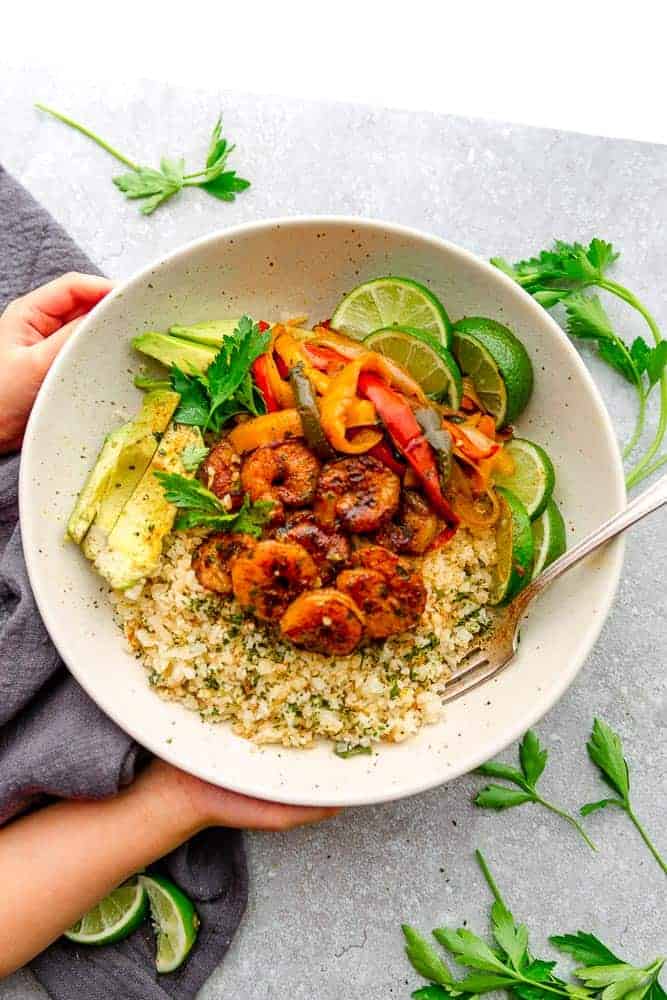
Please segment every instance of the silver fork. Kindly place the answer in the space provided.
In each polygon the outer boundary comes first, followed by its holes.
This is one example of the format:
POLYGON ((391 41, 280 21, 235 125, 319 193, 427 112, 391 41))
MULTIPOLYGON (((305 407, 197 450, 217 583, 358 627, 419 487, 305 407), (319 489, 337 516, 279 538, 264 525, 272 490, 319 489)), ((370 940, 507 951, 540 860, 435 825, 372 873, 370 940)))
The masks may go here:
POLYGON ((442 698, 443 702, 452 701, 500 673, 511 663, 517 651, 519 638, 519 626, 531 601, 560 576, 587 556, 650 513, 667 503, 667 474, 663 476, 630 502, 627 507, 611 518, 546 568, 541 575, 529 584, 505 607, 497 608, 488 640, 470 650, 447 684, 442 698))

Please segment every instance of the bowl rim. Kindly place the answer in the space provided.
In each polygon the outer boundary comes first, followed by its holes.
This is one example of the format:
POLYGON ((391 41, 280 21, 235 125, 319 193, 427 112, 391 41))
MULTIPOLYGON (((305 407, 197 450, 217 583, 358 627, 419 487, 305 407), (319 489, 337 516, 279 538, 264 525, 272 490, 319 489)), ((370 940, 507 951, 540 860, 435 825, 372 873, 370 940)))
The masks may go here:
MULTIPOLYGON (((619 510, 625 505, 627 496, 621 454, 610 416, 597 385, 581 357, 555 319, 510 277, 478 255, 444 238, 413 227, 368 216, 306 214, 274 217, 245 222, 222 228, 192 240, 157 258, 122 281, 82 319, 79 327, 56 357, 36 397, 27 425, 22 446, 19 476, 19 518, 24 555, 30 584, 38 609, 50 638, 70 672, 92 700, 125 732, 157 757, 200 778, 220 786, 220 775, 205 767, 189 765, 179 753, 127 725, 119 712, 99 699, 87 677, 61 650, 53 637, 56 621, 42 592, 33 554, 35 548, 32 529, 26 514, 32 449, 43 405, 50 387, 59 377, 76 342, 87 333, 127 290, 142 283, 163 266, 187 257, 190 253, 218 242, 277 228, 300 226, 356 227, 379 230, 425 243, 454 255, 483 276, 504 286, 542 324, 546 323, 583 378, 613 457, 614 499, 619 510)), ((260 783, 236 781, 233 774, 224 776, 224 787, 239 793, 293 805, 358 806, 397 800, 446 784, 467 773, 504 750, 549 711, 573 682, 598 639, 616 596, 623 566, 625 539, 621 536, 609 545, 612 562, 603 573, 607 580, 606 592, 600 596, 599 611, 590 625, 579 652, 569 663, 547 695, 535 700, 520 720, 489 741, 483 751, 467 757, 464 764, 451 766, 441 775, 421 780, 405 781, 377 793, 362 792, 304 798, 275 788, 269 790, 260 783)))

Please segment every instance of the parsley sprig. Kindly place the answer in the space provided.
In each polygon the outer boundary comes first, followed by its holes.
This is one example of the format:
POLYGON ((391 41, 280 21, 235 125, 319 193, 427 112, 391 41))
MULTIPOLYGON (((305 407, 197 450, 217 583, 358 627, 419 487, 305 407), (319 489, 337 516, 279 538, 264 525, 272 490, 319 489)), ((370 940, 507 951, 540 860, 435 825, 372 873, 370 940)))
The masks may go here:
POLYGON ((494 778, 503 779, 518 787, 513 788, 506 785, 491 784, 486 786, 478 792, 474 799, 475 804, 480 807, 501 810, 529 803, 538 804, 562 818, 577 830, 588 846, 593 850, 597 849, 575 817, 546 799, 537 791, 537 783, 546 766, 549 751, 542 746, 536 734, 530 730, 524 735, 519 748, 519 757, 521 770, 500 762, 487 762, 476 769, 477 773, 494 778))
POLYGON ((129 172, 112 178, 114 184, 129 200, 141 200, 140 213, 149 215, 184 188, 197 187, 222 201, 235 201, 235 196, 250 187, 250 182, 236 175, 235 171, 226 169, 228 159, 235 147, 222 136, 222 122, 220 116, 214 124, 204 169, 193 173, 185 173, 185 162, 183 158, 173 159, 162 157, 159 169, 143 166, 130 159, 85 126, 65 115, 38 102, 35 107, 83 134, 128 168, 129 172))
POLYGON ((581 806, 580 813, 585 816, 608 806, 619 808, 626 813, 665 874, 667 874, 667 862, 661 855, 634 812, 630 798, 630 777, 628 764, 624 756, 621 738, 611 727, 601 720, 595 719, 590 739, 586 746, 590 758, 599 770, 604 781, 615 792, 617 797, 607 798, 581 806))
POLYGON ((259 501, 252 503, 246 495, 240 509, 236 512, 229 512, 215 495, 195 479, 189 479, 176 473, 154 472, 163 487, 166 499, 180 510, 174 525, 175 530, 185 530, 195 527, 207 527, 213 530, 243 533, 260 538, 262 528, 269 518, 274 504, 269 501, 259 501))
POLYGON ((667 454, 658 455, 667 429, 667 345, 654 318, 642 302, 628 289, 607 277, 607 271, 619 257, 619 253, 606 241, 596 238, 587 245, 556 241, 551 249, 541 251, 537 256, 511 264, 498 256, 490 261, 519 284, 547 309, 562 303, 565 310, 567 331, 573 338, 586 339, 597 344, 599 356, 634 386, 638 399, 638 414, 634 431, 624 450, 624 458, 629 458, 643 436, 648 398, 654 386, 660 383, 660 416, 653 440, 644 454, 626 476, 627 487, 635 486, 667 462, 667 454), (647 323, 655 344, 650 347, 642 337, 637 337, 629 346, 616 331, 598 296, 586 294, 586 290, 594 287, 610 293, 635 309, 647 323))
POLYGON ((271 335, 245 314, 239 321, 233 333, 225 337, 218 353, 205 373, 187 374, 175 365, 170 368, 170 379, 173 390, 181 395, 181 399, 174 416, 176 422, 218 432, 231 417, 238 413, 246 411, 256 415, 265 412, 264 399, 254 384, 250 371, 252 363, 267 349, 271 335))
POLYGON ((620 959, 593 935, 580 932, 549 938, 554 947, 573 956, 583 964, 573 972, 579 982, 570 984, 555 974, 556 962, 535 958, 529 949, 529 934, 525 925, 516 923, 496 884, 481 851, 476 851, 476 858, 494 898, 491 914, 492 945, 466 928, 454 930, 443 927, 433 930, 433 937, 458 963, 470 970, 462 979, 455 978, 448 965, 431 943, 409 925, 403 925, 407 957, 417 972, 430 981, 430 985, 417 990, 412 995, 415 1000, 447 1000, 451 998, 476 996, 502 989, 520 1000, 553 1000, 558 997, 571 1000, 648 1000, 667 1000, 658 980, 665 958, 659 958, 644 967, 637 967, 620 959))

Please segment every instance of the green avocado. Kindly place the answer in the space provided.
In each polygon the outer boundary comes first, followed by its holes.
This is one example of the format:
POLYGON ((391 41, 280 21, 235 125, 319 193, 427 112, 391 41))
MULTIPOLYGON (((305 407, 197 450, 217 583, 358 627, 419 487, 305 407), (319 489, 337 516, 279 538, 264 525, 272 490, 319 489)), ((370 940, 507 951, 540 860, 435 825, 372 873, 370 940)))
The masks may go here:
POLYGON ((187 326, 183 325, 174 325, 169 328, 169 334, 176 337, 219 349, 222 345, 224 338, 232 334, 239 322, 238 318, 202 322, 187 326))
POLYGON ((168 334, 156 332, 148 332, 134 338, 131 343, 135 349, 169 367, 175 364, 186 373, 204 373, 218 353, 214 348, 179 339, 168 334))
POLYGON ((120 514, 107 540, 107 544, 95 559, 95 567, 114 589, 124 590, 133 586, 155 571, 158 565, 164 539, 172 529, 177 509, 165 499, 164 490, 154 473, 159 471, 177 473, 192 479, 193 473, 186 470, 182 462, 182 453, 187 446, 203 447, 203 440, 199 428, 182 425, 172 425, 165 433, 148 467, 120 514))
POLYGON ((88 558, 94 558, 86 551, 89 531, 93 522, 108 526, 107 534, 149 463, 157 447, 157 438, 167 427, 179 400, 179 395, 171 391, 156 391, 147 393, 142 402, 142 407, 137 417, 109 434, 106 439, 95 463, 84 484, 68 522, 67 535, 78 544, 82 544, 88 558))

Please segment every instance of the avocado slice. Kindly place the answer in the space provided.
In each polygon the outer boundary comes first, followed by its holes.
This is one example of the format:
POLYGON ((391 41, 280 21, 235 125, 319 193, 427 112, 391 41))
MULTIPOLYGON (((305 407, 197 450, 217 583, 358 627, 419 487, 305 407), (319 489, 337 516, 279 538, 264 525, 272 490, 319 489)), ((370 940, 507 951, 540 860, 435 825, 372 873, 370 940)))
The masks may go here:
POLYGON ((174 364, 187 373, 202 373, 206 371, 218 352, 213 348, 176 338, 168 334, 157 332, 148 332, 133 338, 132 343, 133 347, 140 352, 155 359, 168 367, 174 364))
POLYGON ((142 407, 137 417, 109 434, 106 438, 93 468, 89 474, 80 493, 67 525, 67 535, 78 544, 82 543, 93 522, 97 520, 102 508, 107 508, 112 494, 114 501, 123 493, 126 498, 116 510, 116 518, 149 463, 157 447, 156 433, 160 434, 166 429, 179 401, 179 395, 171 391, 148 392, 142 402, 142 407), (123 488, 127 479, 131 484, 128 492, 123 488))
POLYGON ((239 322, 238 318, 218 320, 197 323, 190 325, 174 325, 169 328, 169 334, 176 337, 219 349, 222 345, 224 338, 232 334, 239 322))
POLYGON ((108 538, 106 546, 95 559, 95 567, 114 589, 126 590, 157 570, 164 539, 172 529, 177 509, 165 499, 163 487, 153 473, 159 471, 174 472, 192 479, 193 474, 184 468, 181 456, 187 445, 202 447, 203 441, 199 428, 183 425, 172 425, 165 433, 147 469, 120 514, 108 538))

